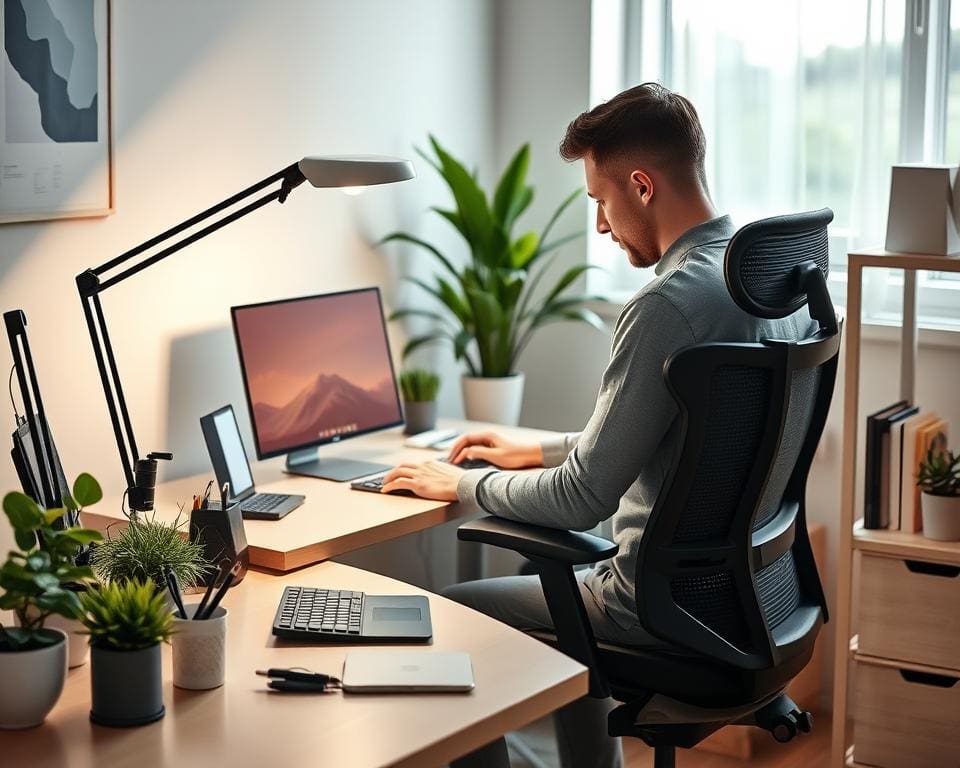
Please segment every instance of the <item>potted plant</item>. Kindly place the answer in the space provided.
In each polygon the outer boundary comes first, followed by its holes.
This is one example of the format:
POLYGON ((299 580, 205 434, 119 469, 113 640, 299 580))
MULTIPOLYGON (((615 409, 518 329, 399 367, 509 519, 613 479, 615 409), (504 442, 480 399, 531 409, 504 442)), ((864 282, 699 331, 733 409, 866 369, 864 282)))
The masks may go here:
POLYGON ((944 541, 960 541, 960 455, 939 447, 931 447, 919 467, 917 484, 921 489, 921 508, 923 533, 927 538, 944 541))
POLYGON ((409 242, 428 252, 443 269, 432 284, 415 277, 405 278, 439 300, 443 312, 417 308, 400 309, 391 315, 391 320, 413 316, 426 317, 437 324, 430 332, 410 338, 403 351, 404 359, 423 344, 440 341, 451 343, 456 359, 466 366, 463 388, 466 414, 469 419, 518 424, 523 388, 523 374, 516 369, 518 358, 539 328, 558 321, 582 321, 602 329, 602 320, 584 304, 599 297, 568 293, 576 281, 591 267, 585 264, 569 268, 547 289, 542 283, 555 261, 557 249, 583 234, 579 231, 550 239, 553 226, 582 190, 575 190, 559 205, 540 232, 530 230, 514 236, 515 223, 531 203, 535 190, 525 182, 531 156, 528 143, 521 147, 504 170, 490 199, 475 177, 431 136, 430 143, 437 158, 416 150, 441 176, 454 196, 453 209, 431 208, 459 232, 470 254, 462 268, 432 244, 405 232, 392 232, 380 242, 409 242))
POLYGON ((140 517, 114 535, 108 533, 108 539, 94 549, 91 558, 91 564, 96 575, 103 582, 124 582, 132 580, 151 581, 161 591, 166 589, 166 573, 168 569, 174 573, 183 589, 200 584, 210 567, 205 560, 203 546, 188 539, 182 530, 184 523, 179 516, 171 525, 152 518, 140 517))
POLYGON ((435 428, 437 413, 436 399, 441 379, 437 374, 423 369, 411 369, 401 372, 399 378, 403 399, 403 406, 405 421, 405 433, 409 435, 420 433, 435 428))
MULTIPOLYGON (((52 615, 74 620, 81 618, 82 610, 78 593, 67 586, 86 583, 94 577, 90 567, 76 565, 75 559, 82 546, 100 540, 99 532, 78 528, 55 529, 54 525, 65 514, 66 508, 45 510, 24 493, 10 492, 3 498, 3 508, 13 529, 18 550, 11 551, 0 569, 0 610, 13 610, 18 626, 0 627, 0 728, 27 728, 41 723, 57 701, 62 691, 68 664, 68 635, 64 630, 45 626, 52 615)), ((91 476, 83 474, 75 482, 72 496, 64 500, 70 509, 97 502, 101 495, 99 486, 91 476)))
POLYGON ((160 643, 167 641, 173 632, 173 615, 162 593, 151 580, 132 579, 122 582, 112 582, 92 588, 81 596, 85 626, 90 637, 91 655, 91 687, 92 699, 90 719, 97 724, 118 727, 142 725, 164 717, 160 643))

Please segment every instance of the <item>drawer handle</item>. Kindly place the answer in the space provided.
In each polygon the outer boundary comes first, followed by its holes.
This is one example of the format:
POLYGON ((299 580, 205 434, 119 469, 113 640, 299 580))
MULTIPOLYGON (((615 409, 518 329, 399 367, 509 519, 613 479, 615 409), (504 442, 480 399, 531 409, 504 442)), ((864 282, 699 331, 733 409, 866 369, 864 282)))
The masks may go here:
POLYGON ((960 566, 956 566, 944 564, 913 560, 904 560, 906 566, 911 572, 948 578, 955 578, 960 575, 960 566))
POLYGON ((952 688, 960 679, 938 674, 921 672, 910 670, 899 670, 900 674, 903 678, 907 682, 944 688, 952 688))

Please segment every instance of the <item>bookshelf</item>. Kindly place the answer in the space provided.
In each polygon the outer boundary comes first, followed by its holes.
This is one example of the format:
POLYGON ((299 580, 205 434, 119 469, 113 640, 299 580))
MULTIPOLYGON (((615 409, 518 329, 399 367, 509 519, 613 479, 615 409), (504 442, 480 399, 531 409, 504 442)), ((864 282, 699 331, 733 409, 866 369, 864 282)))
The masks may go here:
MULTIPOLYGON (((900 398, 913 403, 917 354, 917 271, 960 272, 960 254, 945 256, 899 253, 877 249, 848 253, 847 311, 844 330, 845 339, 840 527, 837 568, 837 594, 834 616, 836 621, 831 767, 857 766, 855 759, 856 732, 849 740, 848 721, 854 713, 848 694, 852 666, 859 663, 872 663, 874 668, 881 668, 886 661, 852 652, 851 644, 853 620, 851 613, 855 557, 892 558, 951 566, 960 564, 960 542, 939 542, 926 539, 921 535, 899 531, 865 530, 856 507, 857 459, 857 439, 860 422, 859 404, 862 282, 864 269, 878 267, 904 270, 904 277, 900 359, 900 398)), ((911 668, 910 659, 892 659, 902 668, 911 668)))

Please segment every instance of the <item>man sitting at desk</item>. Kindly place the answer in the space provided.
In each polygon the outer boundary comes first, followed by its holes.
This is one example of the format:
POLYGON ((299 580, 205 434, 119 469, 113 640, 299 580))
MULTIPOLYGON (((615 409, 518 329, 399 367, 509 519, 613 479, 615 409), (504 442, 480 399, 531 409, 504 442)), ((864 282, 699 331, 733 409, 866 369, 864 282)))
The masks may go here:
MULTIPOLYGON (((630 89, 576 118, 569 126, 559 151, 566 161, 583 159, 587 193, 597 204, 596 228, 619 244, 634 267, 656 266, 656 277, 627 302, 614 327, 610 362, 603 374, 595 409, 583 432, 540 444, 518 444, 492 432, 462 436, 451 450, 451 460, 485 459, 505 469, 548 467, 541 473, 469 470, 437 462, 401 465, 387 475, 384 490, 408 489, 424 497, 458 501, 497 516, 560 529, 588 530, 611 517, 619 552, 613 559, 578 573, 587 612, 597 639, 624 645, 644 645, 652 641, 639 624, 634 599, 637 548, 644 527, 680 443, 679 411, 662 378, 663 363, 674 353, 693 344, 714 341, 756 342, 763 338, 801 339, 816 331, 806 308, 782 320, 762 320, 740 310, 728 294, 723 275, 724 250, 735 229, 729 216, 718 216, 708 192, 704 168, 705 138, 695 108, 686 98, 649 82, 630 89)), ((553 627, 537 576, 513 576, 459 584, 444 592, 449 597, 522 630, 547 629, 553 627)), ((558 711, 558 738, 563 766, 614 766, 622 763, 619 742, 605 735, 608 703, 586 697, 558 711)))

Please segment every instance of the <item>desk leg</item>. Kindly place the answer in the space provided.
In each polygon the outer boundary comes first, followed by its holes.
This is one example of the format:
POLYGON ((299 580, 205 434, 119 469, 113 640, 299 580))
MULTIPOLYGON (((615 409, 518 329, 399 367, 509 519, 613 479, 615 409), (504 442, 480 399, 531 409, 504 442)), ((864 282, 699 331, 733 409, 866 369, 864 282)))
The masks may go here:
POLYGON ((501 737, 467 755, 451 761, 450 768, 510 768, 508 752, 505 739, 501 737))

